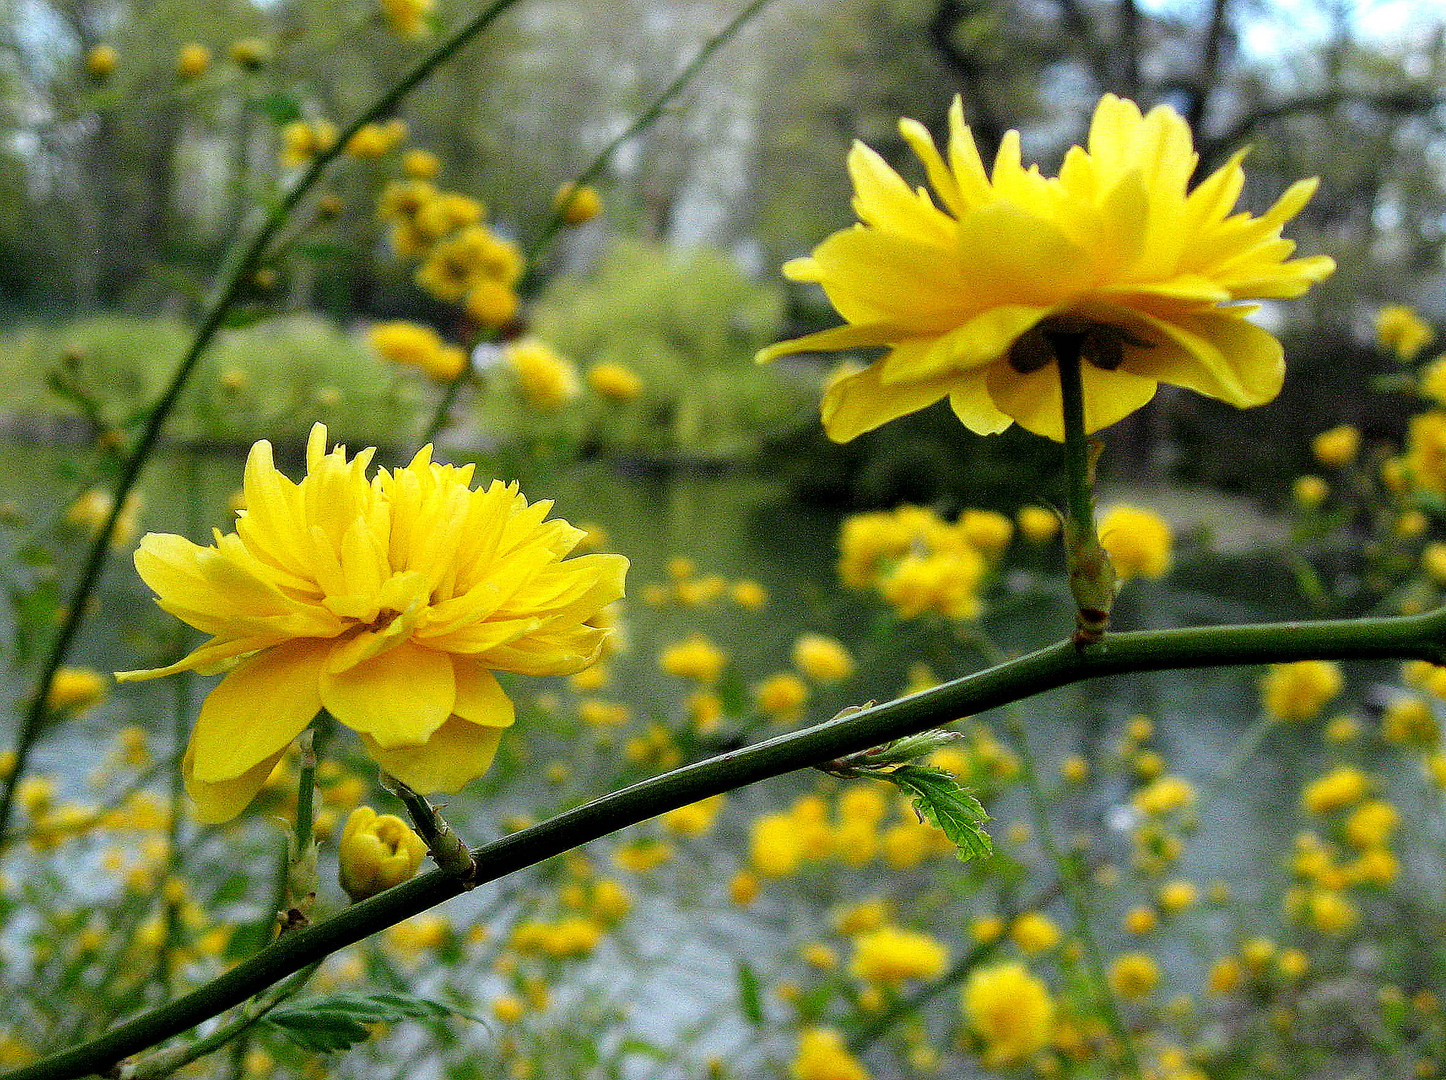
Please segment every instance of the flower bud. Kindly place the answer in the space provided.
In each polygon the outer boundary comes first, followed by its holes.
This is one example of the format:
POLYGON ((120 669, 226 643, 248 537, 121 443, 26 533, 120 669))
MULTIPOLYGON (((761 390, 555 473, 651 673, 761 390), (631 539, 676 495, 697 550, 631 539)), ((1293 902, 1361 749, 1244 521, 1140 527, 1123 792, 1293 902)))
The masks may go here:
POLYGON ((393 815, 378 815, 371 807, 359 806, 349 816, 338 847, 340 884, 354 902, 366 899, 413 877, 427 851, 426 843, 401 819, 393 815))

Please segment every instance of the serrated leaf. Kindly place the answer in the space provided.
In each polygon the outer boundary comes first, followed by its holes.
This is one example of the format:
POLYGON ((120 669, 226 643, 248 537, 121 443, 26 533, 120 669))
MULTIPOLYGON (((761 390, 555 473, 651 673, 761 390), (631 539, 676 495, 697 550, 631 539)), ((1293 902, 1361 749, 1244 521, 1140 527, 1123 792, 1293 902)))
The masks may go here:
POLYGON ((741 960, 737 967, 737 978, 740 1007, 745 1019, 756 1027, 762 1027, 765 1020, 762 1004, 760 985, 756 974, 750 965, 741 960))
POLYGON ((343 994, 297 999, 270 1012, 264 1019, 292 1041, 305 1049, 326 1053, 343 1050, 370 1037, 372 1025, 387 1024, 405 1020, 423 1020, 456 1016, 480 1022, 479 1018, 444 1003, 399 993, 379 993, 370 995, 343 994))
POLYGON ((945 770, 929 766, 907 765, 880 775, 911 795, 913 806, 921 821, 927 821, 940 829, 956 847, 960 861, 988 857, 993 851, 992 842, 982 825, 991 818, 973 795, 958 784, 954 777, 945 770))

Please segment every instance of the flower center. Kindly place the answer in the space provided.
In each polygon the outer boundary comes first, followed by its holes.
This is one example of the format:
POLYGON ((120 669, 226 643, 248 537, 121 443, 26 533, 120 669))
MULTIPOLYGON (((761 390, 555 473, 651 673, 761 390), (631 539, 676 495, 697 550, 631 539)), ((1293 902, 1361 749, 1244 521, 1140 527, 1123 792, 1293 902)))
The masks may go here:
POLYGON ((1153 343, 1141 339, 1123 328, 1073 315, 1058 315, 1045 318, 1016 340, 1009 349, 1008 362, 1013 369, 1022 374, 1030 374, 1055 361, 1061 338, 1075 337, 1080 358, 1101 369, 1112 371, 1123 365, 1125 344, 1141 349, 1151 347, 1153 343))

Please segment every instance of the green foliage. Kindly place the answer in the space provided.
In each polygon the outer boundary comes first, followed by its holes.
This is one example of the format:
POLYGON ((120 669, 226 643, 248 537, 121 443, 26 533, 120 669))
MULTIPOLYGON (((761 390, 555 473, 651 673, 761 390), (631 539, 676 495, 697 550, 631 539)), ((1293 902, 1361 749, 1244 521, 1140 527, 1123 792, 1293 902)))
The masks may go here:
POLYGON ((526 411, 501 371, 492 378, 481 408, 484 428, 514 437, 556 434, 599 449, 651 456, 735 460, 753 456, 765 442, 815 423, 816 393, 814 377, 785 366, 758 367, 752 355, 779 334, 781 290, 750 282, 730 256, 707 247, 678 250, 638 241, 617 242, 588 275, 559 277, 549 286, 536 307, 536 334, 584 371, 598 363, 618 364, 635 372, 644 383, 640 397, 627 403, 608 402, 590 394, 563 409, 552 422, 526 411))
POLYGON ((429 1020, 456 1016, 481 1021, 443 1003, 406 994, 384 993, 365 995, 341 993, 327 996, 296 999, 273 1010, 264 1017, 264 1023, 277 1030, 302 1049, 325 1053, 341 1051, 370 1038, 376 1025, 396 1023, 405 1020, 429 1020))
POLYGON ((920 819, 936 826, 955 844, 959 860, 966 862, 974 858, 986 858, 993 853, 993 845, 982 824, 991 818, 976 798, 957 783, 952 775, 943 769, 929 766, 906 765, 878 776, 896 785, 911 796, 913 806, 920 819))
MULTIPOLYGON (((302 441, 315 420, 326 421, 334 439, 400 445, 414 435, 425 392, 378 358, 362 343, 320 318, 299 316, 266 320, 226 332, 200 363, 171 429, 179 439, 246 444, 264 436, 277 441, 302 441)), ((0 412, 15 418, 20 427, 47 427, 78 415, 121 430, 141 417, 163 388, 186 347, 189 331, 179 320, 103 316, 52 328, 33 325, 0 337, 0 412)))

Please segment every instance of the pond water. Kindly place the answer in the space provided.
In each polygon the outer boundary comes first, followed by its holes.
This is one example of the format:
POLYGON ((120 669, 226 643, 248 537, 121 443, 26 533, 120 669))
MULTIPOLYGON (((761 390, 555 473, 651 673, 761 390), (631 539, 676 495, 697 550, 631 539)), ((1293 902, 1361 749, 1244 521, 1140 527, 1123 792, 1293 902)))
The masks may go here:
MULTIPOLYGON (((628 627, 635 648, 618 662, 611 696, 631 702, 636 716, 668 716, 680 695, 656 669, 656 648, 700 630, 726 646, 746 683, 786 667, 791 641, 806 629, 835 635, 853 650, 863 674, 841 694, 811 702, 809 718, 824 719, 843 705, 897 694, 912 663, 926 659, 943 678, 980 665, 941 646, 938 638, 892 622, 870 598, 841 589, 834 574, 838 513, 798 507, 774 478, 731 472, 648 472, 591 462, 563 468, 533 462, 522 480, 529 499, 553 498, 557 516, 603 526, 611 548, 630 557, 628 627), (670 558, 692 558, 700 572, 759 581, 772 597, 761 614, 723 604, 707 610, 650 606, 637 600, 647 583, 665 581, 670 558)), ((1220 775, 1258 719, 1258 671, 1222 669, 1112 679, 1046 693, 1019 705, 1046 776, 1074 751, 1104 761, 1132 715, 1147 714, 1156 720, 1155 746, 1173 771, 1192 779, 1202 791, 1201 823, 1181 871, 1199 883, 1224 880, 1248 909, 1259 904, 1260 926, 1281 925, 1282 847, 1303 824, 1296 806, 1301 783, 1320 769, 1319 740, 1280 729, 1229 780, 1220 775)), ((646 1034, 686 1029, 734 989, 737 956, 753 957, 762 970, 807 928, 722 915, 703 923, 659 890, 640 906, 657 956, 600 953, 596 984, 610 999, 627 1000, 646 1034)), ((1220 558, 1185 550, 1179 572, 1166 583, 1133 583, 1121 599, 1116 625, 1127 628, 1260 620, 1298 614, 1285 577, 1249 555, 1220 558)), ((228 521, 227 503, 240 482, 241 460, 232 454, 166 455, 145 479, 144 529, 183 532, 198 540, 228 521)), ((150 664, 156 656, 136 653, 138 644, 166 629, 123 555, 108 569, 98 609, 72 659, 104 670, 150 664)), ((1038 558, 1011 576, 985 628, 1011 652, 1053 642, 1069 630, 1071 612, 1053 560, 1038 558)), ((53 733, 38 750, 36 768, 83 783, 106 732, 138 715, 168 716, 172 700, 164 683, 125 686, 90 719, 53 733)), ((56 491, 74 491, 91 465, 74 450, 0 447, 0 495, 40 524, 56 512, 56 491)), ((1100 854, 1127 860, 1125 780, 1107 775, 1061 805, 1060 835, 1089 832, 1100 854)), ((798 778, 783 778, 736 797, 744 812, 713 841, 745 852, 747 810, 780 802, 779 790, 803 790, 798 778)), ((544 791, 499 789, 486 782, 478 800, 496 800, 491 827, 509 811, 529 812, 544 791)), ((1391 674, 1386 666, 1349 669, 1357 698, 1391 674)), ((1007 800, 994 808, 996 837, 1012 822, 1027 820, 1023 805, 1007 800)), ((691 878, 686 857, 668 887, 694 892, 722 887, 691 878)), ((473 895, 450 905, 461 921, 497 900, 473 895)), ((1426 883, 1441 872, 1438 857, 1408 865, 1407 875, 1426 883)), ((64 581, 81 544, 59 554, 64 581)), ((582 777, 569 793, 579 800, 596 793, 582 777)), ((27 683, 11 676, 12 697, 29 692, 27 683)), ((743 1036, 724 1030, 711 1037, 726 1044, 743 1036)), ((1186 967, 1199 961, 1183 955, 1166 960, 1186 967)))

